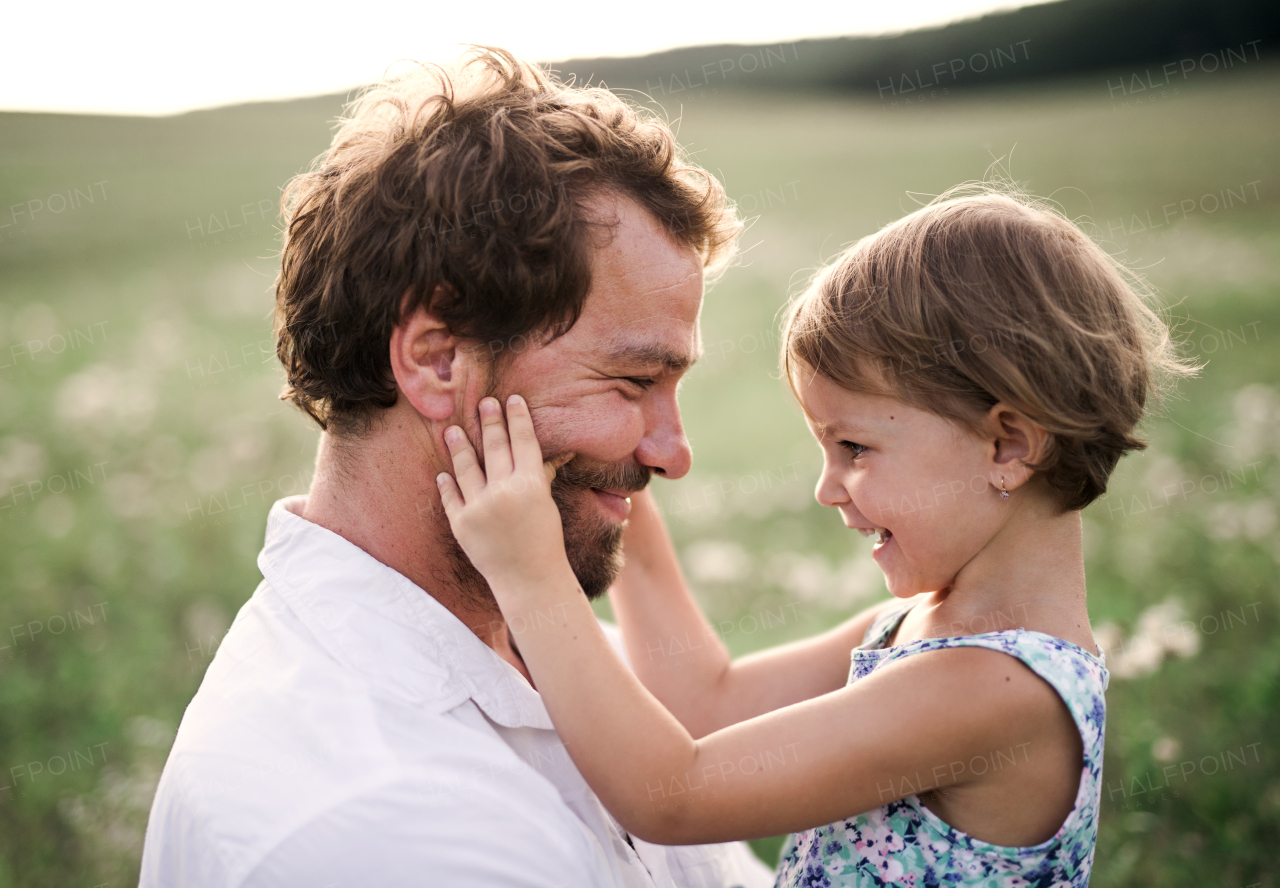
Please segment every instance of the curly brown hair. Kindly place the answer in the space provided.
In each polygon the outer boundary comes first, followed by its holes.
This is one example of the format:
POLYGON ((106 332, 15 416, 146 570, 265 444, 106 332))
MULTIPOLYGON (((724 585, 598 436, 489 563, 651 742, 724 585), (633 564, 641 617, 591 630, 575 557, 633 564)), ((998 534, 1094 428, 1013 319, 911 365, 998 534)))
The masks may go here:
POLYGON ((581 312, 591 285, 592 228, 602 223, 589 215, 588 203, 603 193, 623 194, 651 213, 677 244, 695 249, 711 274, 728 264, 742 226, 719 181, 684 157, 668 125, 602 88, 576 88, 501 49, 474 46, 456 65, 422 65, 368 89, 352 104, 325 154, 308 171, 289 182, 284 199, 285 236, 276 288, 275 328, 277 352, 287 374, 283 393, 322 427, 338 435, 362 433, 375 415, 397 401, 388 348, 391 333, 404 314, 425 306, 465 342, 489 345, 490 368, 503 359, 503 345, 522 337, 550 340, 572 328, 581 312))

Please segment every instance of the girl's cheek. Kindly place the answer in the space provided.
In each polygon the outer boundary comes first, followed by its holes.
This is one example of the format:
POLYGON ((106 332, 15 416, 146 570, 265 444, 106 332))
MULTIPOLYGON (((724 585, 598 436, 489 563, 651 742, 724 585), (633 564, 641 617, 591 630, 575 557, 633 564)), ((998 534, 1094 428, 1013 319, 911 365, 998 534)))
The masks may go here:
POLYGON ((869 494, 868 486, 864 483, 850 481, 845 484, 845 489, 850 501, 856 509, 863 517, 872 522, 879 523, 878 512, 875 507, 875 499, 869 494))
POLYGON ((864 513, 879 526, 892 528, 893 525, 901 521, 902 517, 896 508, 892 485, 887 484, 881 479, 863 479, 859 487, 859 498, 865 505, 864 513))

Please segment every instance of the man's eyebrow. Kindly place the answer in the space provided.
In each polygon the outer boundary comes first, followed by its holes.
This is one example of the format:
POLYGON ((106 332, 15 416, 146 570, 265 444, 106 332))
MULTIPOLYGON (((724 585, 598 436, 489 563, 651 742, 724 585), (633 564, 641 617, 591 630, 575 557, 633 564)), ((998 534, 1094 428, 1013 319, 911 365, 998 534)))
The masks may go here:
POLYGON ((610 353, 610 357, 617 362, 638 364, 648 367, 660 366, 667 372, 681 372, 689 369, 700 356, 700 352, 692 354, 656 344, 617 345, 610 353))

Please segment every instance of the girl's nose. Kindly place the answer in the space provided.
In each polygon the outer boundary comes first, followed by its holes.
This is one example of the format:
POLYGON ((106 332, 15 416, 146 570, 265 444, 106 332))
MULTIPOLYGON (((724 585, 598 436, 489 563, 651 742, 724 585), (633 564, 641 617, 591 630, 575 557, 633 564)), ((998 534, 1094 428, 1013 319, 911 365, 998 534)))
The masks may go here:
POLYGON ((815 491, 815 499, 822 505, 828 507, 837 507, 851 502, 850 497, 844 486, 829 466, 824 466, 824 470, 817 483, 815 491))

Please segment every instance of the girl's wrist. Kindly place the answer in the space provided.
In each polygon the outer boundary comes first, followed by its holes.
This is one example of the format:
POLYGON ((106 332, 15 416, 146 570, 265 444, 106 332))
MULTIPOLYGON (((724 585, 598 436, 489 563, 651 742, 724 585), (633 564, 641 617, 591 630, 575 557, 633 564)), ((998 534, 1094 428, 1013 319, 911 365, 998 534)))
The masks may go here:
POLYGON ((584 594, 575 574, 565 558, 564 563, 538 572, 524 572, 507 577, 495 577, 488 583, 504 614, 510 619, 522 611, 542 609, 584 594))

